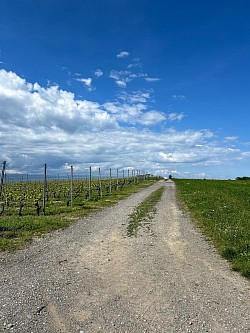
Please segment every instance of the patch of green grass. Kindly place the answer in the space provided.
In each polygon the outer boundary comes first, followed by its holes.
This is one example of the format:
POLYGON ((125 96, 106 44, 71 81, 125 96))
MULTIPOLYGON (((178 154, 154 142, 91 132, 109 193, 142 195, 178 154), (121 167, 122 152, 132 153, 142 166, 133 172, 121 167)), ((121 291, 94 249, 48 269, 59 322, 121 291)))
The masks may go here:
POLYGON ((0 251, 13 251, 32 241, 32 238, 36 237, 40 237, 45 234, 54 230, 66 227, 80 218, 87 215, 91 212, 113 204, 120 200, 125 198, 134 193, 138 192, 141 188, 149 186, 159 179, 152 178, 142 182, 134 183, 125 186, 109 194, 106 194, 101 198, 83 201, 73 205, 73 207, 68 206, 58 203, 58 207, 56 207, 46 209, 46 216, 41 215, 41 216, 23 214, 23 216, 13 215, 4 215, 0 216, 0 251))
POLYGON ((141 225, 142 221, 146 219, 149 214, 155 211, 155 205, 159 202, 164 191, 164 187, 161 187, 161 188, 153 192, 153 193, 137 206, 133 213, 129 216, 129 224, 127 228, 127 234, 128 236, 132 236, 132 235, 136 236, 137 230, 140 225, 141 225))
POLYGON ((18 248, 31 241, 33 237, 39 237, 44 234, 60 228, 68 227, 70 220, 62 216, 42 216, 36 217, 32 216, 18 217, 8 216, 0 219, 0 251, 4 251, 7 250, 12 251, 18 248))
POLYGON ((250 181, 194 180, 175 179, 175 183, 177 187, 177 195, 180 200, 187 208, 198 225, 211 240, 218 251, 223 257, 230 261, 234 270, 238 271, 244 276, 250 278, 250 181))

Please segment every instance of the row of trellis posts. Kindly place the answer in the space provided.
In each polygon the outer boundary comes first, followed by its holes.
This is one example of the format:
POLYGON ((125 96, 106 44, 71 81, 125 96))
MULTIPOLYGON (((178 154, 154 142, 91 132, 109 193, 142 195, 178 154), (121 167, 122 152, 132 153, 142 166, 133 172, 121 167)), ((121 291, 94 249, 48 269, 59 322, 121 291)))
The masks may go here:
MULTIPOLYGON (((139 170, 131 169, 127 169, 127 175, 128 179, 132 178, 135 183, 140 179, 145 180, 149 175, 139 170)), ((43 185, 43 203, 42 210, 44 215, 46 215, 46 204, 47 182, 47 165, 45 162, 44 166, 43 185)), ((68 205, 73 206, 73 193, 74 171, 72 165, 70 168, 70 199, 68 205)), ((3 161, 1 174, 0 187, 0 197, 2 200, 2 196, 4 181, 6 174, 5 172, 6 168, 6 161, 3 161)), ((89 200, 91 199, 92 189, 92 170, 90 166, 89 168, 88 187, 87 196, 89 200)), ((102 191, 102 183, 101 170, 99 167, 98 171, 99 191, 99 195, 101 198, 103 194, 102 191)), ((112 178, 112 170, 110 167, 109 172, 109 193, 112 194, 112 182, 115 178, 112 178)), ((116 183, 116 189, 118 189, 119 183, 118 181, 119 177, 119 171, 117 168, 116 183)), ((122 169, 123 174, 122 178, 125 179, 125 171, 126 170, 122 169)), ((4 202, 1 201, 0 203, 2 206, 2 211, 4 208, 4 202)), ((28 180, 28 174, 27 177, 28 180)), ((21 210, 21 205, 20 208, 21 210)))

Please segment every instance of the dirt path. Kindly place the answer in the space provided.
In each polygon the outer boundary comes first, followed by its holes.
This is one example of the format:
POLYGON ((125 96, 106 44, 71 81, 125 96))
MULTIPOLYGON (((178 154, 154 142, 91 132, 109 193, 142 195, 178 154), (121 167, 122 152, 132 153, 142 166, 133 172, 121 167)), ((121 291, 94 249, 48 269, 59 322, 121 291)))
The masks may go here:
POLYGON ((250 282, 230 270, 228 264, 218 256, 210 245, 184 214, 179 210, 175 197, 175 187, 173 182, 160 182, 118 203, 80 221, 66 230, 56 232, 43 239, 35 241, 31 246, 14 254, 0 254, 0 332, 51 333, 63 332, 92 333, 101 332, 105 333, 178 332, 250 332, 250 282), (127 237, 126 232, 128 216, 143 199, 163 184, 166 188, 153 220, 141 228, 137 237, 127 237))

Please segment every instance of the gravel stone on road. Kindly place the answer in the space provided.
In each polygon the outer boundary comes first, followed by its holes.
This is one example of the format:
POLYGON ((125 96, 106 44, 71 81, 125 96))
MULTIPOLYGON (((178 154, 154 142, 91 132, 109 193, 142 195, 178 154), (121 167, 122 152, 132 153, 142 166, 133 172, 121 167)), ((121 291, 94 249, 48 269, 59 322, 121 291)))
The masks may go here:
POLYGON ((155 332, 159 333, 188 332, 241 333, 250 331, 250 282, 231 270, 229 264, 217 254, 210 243, 179 208, 175 194, 175 184, 171 181, 159 181, 111 207, 106 208, 81 219, 66 229, 54 232, 43 238, 34 240, 32 244, 14 253, 0 253, 0 332, 47 333, 97 333, 130 333, 155 332), (128 216, 150 194, 162 186, 166 187, 161 200, 157 205, 155 213, 141 225, 136 237, 127 237, 128 216))

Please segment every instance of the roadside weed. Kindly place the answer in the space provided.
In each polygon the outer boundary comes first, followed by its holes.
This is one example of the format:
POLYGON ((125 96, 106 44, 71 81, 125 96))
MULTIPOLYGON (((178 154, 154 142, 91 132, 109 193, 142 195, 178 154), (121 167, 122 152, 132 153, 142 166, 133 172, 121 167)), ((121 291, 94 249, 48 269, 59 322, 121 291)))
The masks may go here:
POLYGON ((141 225, 142 221, 146 219, 149 215, 150 213, 155 212, 155 207, 158 201, 160 201, 162 195, 164 191, 164 187, 161 187, 161 188, 155 191, 148 197, 139 205, 138 205, 134 211, 129 217, 129 224, 127 228, 127 234, 128 236, 132 236, 132 235, 136 236, 137 230, 140 225, 141 225))

